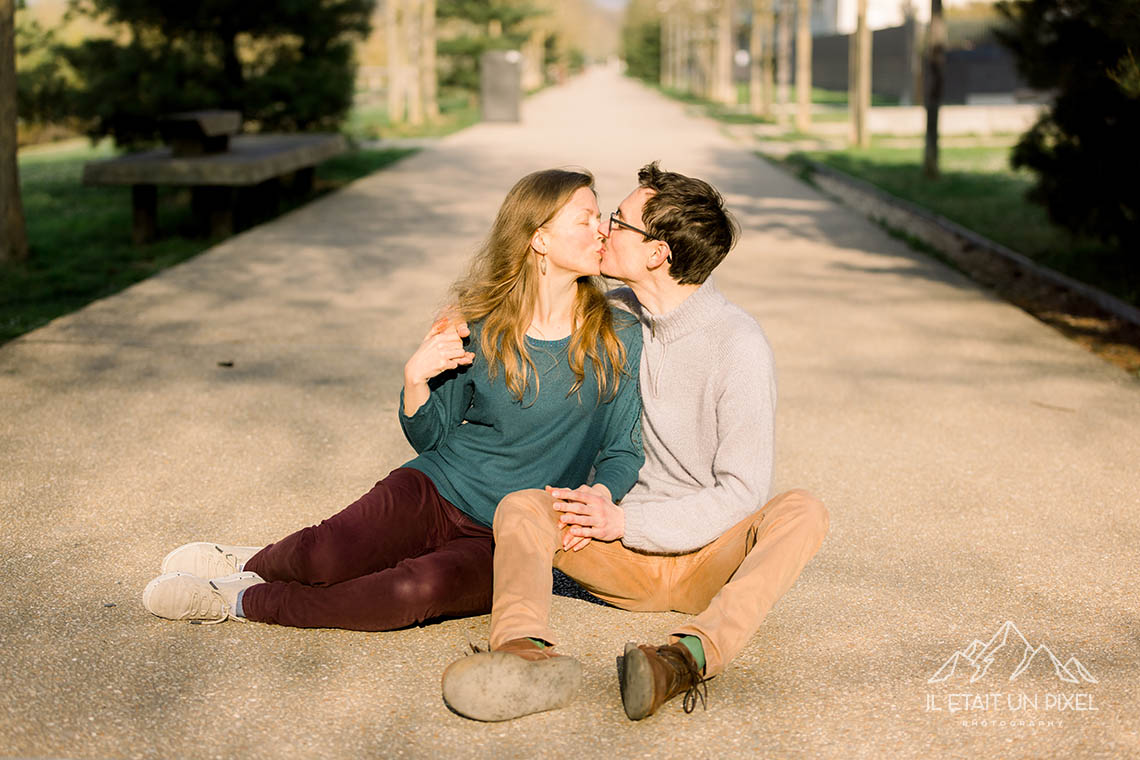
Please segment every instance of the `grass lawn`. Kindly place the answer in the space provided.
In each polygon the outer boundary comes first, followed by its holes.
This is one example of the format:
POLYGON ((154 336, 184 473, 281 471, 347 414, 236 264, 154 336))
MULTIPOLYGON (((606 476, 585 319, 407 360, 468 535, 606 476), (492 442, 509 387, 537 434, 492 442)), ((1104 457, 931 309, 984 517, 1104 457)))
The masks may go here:
POLYGON ((342 128, 343 132, 353 138, 364 139, 443 136, 472 125, 480 119, 480 110, 476 97, 464 91, 442 92, 438 98, 440 118, 433 123, 416 126, 405 124, 390 124, 385 103, 359 104, 350 113, 342 128))
POLYGON ((922 140, 915 139, 912 146, 900 146, 897 138, 888 141, 875 140, 870 148, 796 153, 786 159, 794 165, 800 157, 807 157, 864 180, 896 196, 933 211, 1062 273, 1111 293, 1134 305, 1140 305, 1140 274, 1134 258, 1095 239, 1073 235, 1049 222, 1044 208, 1026 200, 1025 193, 1033 183, 1032 173, 1010 169, 1008 159, 1015 137, 1003 145, 966 146, 945 146, 940 148, 941 179, 932 182, 921 176, 922 140))
MULTIPOLYGON (((0 264, 0 344, 90 302, 112 294, 167 267, 198 254, 219 241, 196 236, 190 209, 190 192, 185 189, 159 189, 160 240, 139 247, 131 244, 131 200, 129 187, 85 187, 80 182, 84 162, 114 155, 108 143, 102 145, 22 152, 19 160, 22 196, 30 246, 29 261, 16 264, 0 264)), ((324 162, 317 168, 315 180, 316 195, 327 193, 416 151, 407 149, 357 150, 324 162)))
MULTIPOLYGON (((812 87, 811 102, 819 105, 840 106, 847 108, 849 92, 845 90, 829 90, 812 87)), ((899 97, 872 93, 871 106, 899 106, 899 97)), ((748 85, 738 85, 738 102, 745 103, 749 102, 748 85)), ((789 103, 796 103, 797 91, 795 85, 789 85, 789 103)))
MULTIPOLYGON (((684 91, 671 89, 649 82, 648 84, 672 99, 688 104, 703 107, 706 116, 722 122, 732 124, 751 124, 774 123, 774 119, 768 119, 749 113, 748 106, 750 97, 748 83, 737 83, 737 103, 733 105, 717 103, 684 91)), ((844 91, 835 91, 812 88, 811 104, 832 107, 823 112, 813 113, 813 121, 820 122, 846 121, 849 117, 846 109, 848 93, 844 91)), ((872 106, 898 105, 898 99, 880 95, 872 95, 872 106)), ((796 103, 796 89, 793 84, 789 89, 788 102, 793 105, 796 103)))

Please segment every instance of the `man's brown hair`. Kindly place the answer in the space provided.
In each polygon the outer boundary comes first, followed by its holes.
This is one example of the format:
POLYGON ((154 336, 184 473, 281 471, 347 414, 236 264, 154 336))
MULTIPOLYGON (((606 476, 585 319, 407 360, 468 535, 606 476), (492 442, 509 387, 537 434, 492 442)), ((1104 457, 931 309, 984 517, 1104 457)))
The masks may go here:
POLYGON ((646 230, 651 236, 667 243, 671 251, 670 275, 680 284, 702 284, 733 247, 738 236, 738 226, 728 213, 722 195, 707 182, 680 174, 661 170, 656 161, 641 168, 638 173, 639 185, 654 192, 646 202, 641 216, 646 230))

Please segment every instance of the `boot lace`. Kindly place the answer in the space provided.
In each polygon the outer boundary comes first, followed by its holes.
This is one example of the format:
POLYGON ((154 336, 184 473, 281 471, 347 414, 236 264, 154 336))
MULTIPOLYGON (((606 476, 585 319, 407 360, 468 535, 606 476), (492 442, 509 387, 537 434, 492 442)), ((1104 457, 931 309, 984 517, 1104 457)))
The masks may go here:
POLYGON ((685 692, 682 703, 685 714, 693 713, 699 700, 702 709, 707 710, 707 680, 693 661, 674 649, 667 647, 658 648, 658 655, 669 661, 679 671, 686 674, 689 685, 685 692))
POLYGON ((702 709, 707 710, 707 679, 697 674, 696 679, 686 692, 683 698, 683 703, 684 712, 688 714, 693 712, 699 699, 702 709))

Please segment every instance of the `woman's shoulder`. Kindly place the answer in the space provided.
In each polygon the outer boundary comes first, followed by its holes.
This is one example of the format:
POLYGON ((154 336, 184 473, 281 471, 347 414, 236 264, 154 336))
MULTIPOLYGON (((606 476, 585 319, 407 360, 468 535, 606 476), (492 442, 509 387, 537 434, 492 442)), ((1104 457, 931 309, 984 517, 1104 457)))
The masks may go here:
POLYGON ((481 317, 477 319, 471 319, 460 317, 468 328, 469 334, 465 341, 467 344, 477 343, 485 327, 486 317, 481 317))
POLYGON ((632 315, 628 312, 611 305, 614 331, 617 338, 624 347, 626 355, 625 362, 625 370, 636 372, 643 349, 643 335, 641 323, 632 315))
POLYGON ((636 320, 640 317, 642 310, 640 303, 630 287, 619 287, 611 290, 606 293, 606 298, 613 313, 621 312, 632 317, 636 320))
POLYGON ((623 342, 628 346, 635 345, 640 346, 642 342, 641 324, 637 317, 618 302, 611 301, 609 307, 615 331, 623 342))

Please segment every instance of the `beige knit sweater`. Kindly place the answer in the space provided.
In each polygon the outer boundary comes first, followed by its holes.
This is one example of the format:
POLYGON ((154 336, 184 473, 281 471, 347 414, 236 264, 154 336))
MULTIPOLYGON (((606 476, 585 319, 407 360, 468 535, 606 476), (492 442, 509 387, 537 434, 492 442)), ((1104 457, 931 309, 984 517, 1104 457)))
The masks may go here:
POLYGON ((621 503, 625 513, 625 546, 651 553, 685 553, 706 545, 767 502, 772 476, 776 387, 772 351, 765 334, 755 319, 725 298, 710 278, 678 307, 660 316, 646 312, 628 287, 613 291, 610 297, 632 311, 642 323, 644 342, 640 368, 640 388, 643 402, 642 427, 645 461, 635 485, 621 503))

